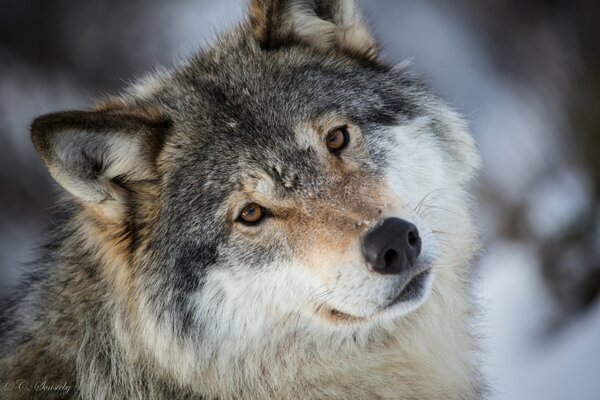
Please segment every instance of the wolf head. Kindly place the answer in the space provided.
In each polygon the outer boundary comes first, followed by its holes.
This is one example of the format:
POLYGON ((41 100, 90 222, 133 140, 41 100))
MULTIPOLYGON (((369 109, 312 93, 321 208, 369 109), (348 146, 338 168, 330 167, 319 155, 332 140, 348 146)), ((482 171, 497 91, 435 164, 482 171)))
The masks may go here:
POLYGON ((461 302, 466 269, 475 248, 467 188, 479 164, 476 148, 462 119, 403 69, 391 68, 378 60, 376 45, 350 0, 252 0, 247 21, 178 68, 149 75, 118 96, 85 111, 55 113, 38 118, 32 125, 33 143, 53 177, 71 194, 81 232, 88 247, 100 254, 102 271, 112 284, 119 316, 114 328, 135 347, 153 355, 160 366, 177 370, 180 381, 194 380, 194 375, 218 367, 226 353, 231 360, 253 353, 276 352, 277 344, 303 342, 318 346, 371 340, 373 332, 395 330, 406 321, 416 321, 427 313, 426 304, 461 302))

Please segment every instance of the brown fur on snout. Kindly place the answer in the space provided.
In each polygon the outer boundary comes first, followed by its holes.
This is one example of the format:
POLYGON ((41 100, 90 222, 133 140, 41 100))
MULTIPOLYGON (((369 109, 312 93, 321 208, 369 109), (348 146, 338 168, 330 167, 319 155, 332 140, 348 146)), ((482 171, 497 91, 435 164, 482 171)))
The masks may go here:
POLYGON ((382 217, 393 203, 390 195, 382 190, 376 183, 366 183, 374 181, 373 177, 362 177, 358 174, 343 180, 344 184, 331 190, 321 198, 305 200, 296 210, 300 210, 282 221, 286 234, 296 253, 306 265, 325 265, 331 261, 342 262, 346 258, 356 256, 356 250, 360 248, 360 241, 365 232, 374 226, 382 217))
POLYGON ((299 124, 295 132, 296 140, 302 146, 309 146, 317 149, 322 163, 320 167, 327 178, 327 189, 319 195, 304 199, 295 199, 294 212, 284 219, 283 224, 290 242, 307 265, 322 265, 334 259, 340 261, 347 257, 355 257, 355 250, 360 247, 360 238, 392 209, 397 206, 398 199, 394 196, 381 179, 354 162, 354 158, 367 159, 368 155, 361 130, 350 120, 336 115, 325 114, 307 123, 299 124), (330 131, 341 127, 348 131, 349 141, 342 157, 332 156, 325 146, 325 138, 330 131))

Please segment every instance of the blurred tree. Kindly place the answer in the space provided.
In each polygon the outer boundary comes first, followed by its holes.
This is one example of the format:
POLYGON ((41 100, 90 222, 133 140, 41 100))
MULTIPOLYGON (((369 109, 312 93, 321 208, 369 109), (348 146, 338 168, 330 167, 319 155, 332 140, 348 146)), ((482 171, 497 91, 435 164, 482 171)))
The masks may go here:
MULTIPOLYGON (((591 196, 586 206, 549 237, 537 234, 527 217, 528 210, 537 204, 528 204, 525 196, 519 204, 498 200, 504 198, 488 186, 486 196, 487 200, 499 202, 496 206, 503 217, 502 233, 513 240, 531 243, 536 248, 541 260, 543 276, 563 311, 558 322, 565 321, 591 304, 600 294, 600 40, 600 3, 586 0, 528 0, 494 0, 483 2, 472 0, 462 0, 462 4, 477 22, 479 28, 485 34, 498 71, 558 101, 558 108, 564 113, 565 123, 560 129, 560 141, 563 150, 536 181, 551 179, 565 166, 574 167, 583 175, 591 196)), ((533 191, 537 182, 532 182, 533 191)))

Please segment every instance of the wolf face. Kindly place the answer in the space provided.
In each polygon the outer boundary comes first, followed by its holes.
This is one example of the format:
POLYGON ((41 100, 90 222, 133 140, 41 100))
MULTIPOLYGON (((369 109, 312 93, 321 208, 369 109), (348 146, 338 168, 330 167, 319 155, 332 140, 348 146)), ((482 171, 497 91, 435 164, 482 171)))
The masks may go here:
POLYGON ((115 309, 113 331, 132 358, 150 355, 151 362, 172 379, 210 394, 242 393, 246 385, 276 388, 299 371, 303 352, 313 354, 304 362, 321 365, 342 348, 358 350, 389 334, 411 337, 419 332, 401 330, 421 320, 443 319, 446 305, 464 310, 467 266, 477 246, 469 212, 468 185, 478 167, 478 155, 462 119, 405 70, 391 68, 378 61, 375 45, 350 1, 256 1, 251 2, 248 21, 177 69, 155 73, 89 111, 57 113, 38 118, 32 126, 33 143, 55 179, 71 193, 79 231, 88 249, 98 255, 103 276, 110 283, 115 309))

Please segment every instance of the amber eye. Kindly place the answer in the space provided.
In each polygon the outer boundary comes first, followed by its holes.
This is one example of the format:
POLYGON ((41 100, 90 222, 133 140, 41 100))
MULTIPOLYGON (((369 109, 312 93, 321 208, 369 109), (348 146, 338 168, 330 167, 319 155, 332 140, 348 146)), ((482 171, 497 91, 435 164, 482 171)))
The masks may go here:
POLYGON ((258 223, 266 216, 267 212, 264 208, 259 205, 255 203, 250 203, 243 208, 240 213, 238 219, 241 222, 249 225, 253 225, 258 223))
POLYGON ((333 154, 338 155, 347 145, 349 141, 349 135, 346 127, 338 127, 329 132, 326 137, 326 143, 328 148, 333 154))

